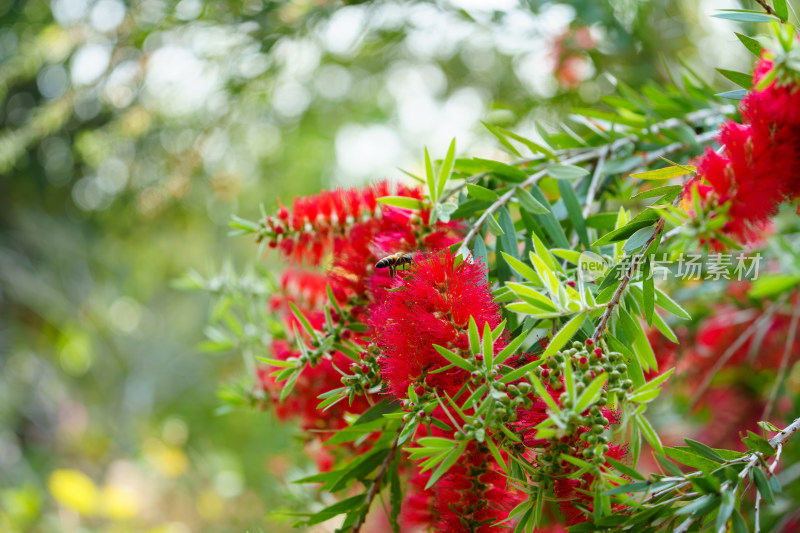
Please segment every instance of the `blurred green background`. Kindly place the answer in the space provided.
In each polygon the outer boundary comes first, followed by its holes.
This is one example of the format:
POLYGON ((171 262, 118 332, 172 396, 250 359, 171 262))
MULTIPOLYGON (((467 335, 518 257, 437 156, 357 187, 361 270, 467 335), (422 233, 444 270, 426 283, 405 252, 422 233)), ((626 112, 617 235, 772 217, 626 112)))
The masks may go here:
MULTIPOLYGON (((602 106, 601 97, 615 93, 620 79, 634 88, 669 83, 669 71, 680 72, 688 65, 721 91, 731 88, 712 68, 746 69, 748 57, 733 35, 734 24, 709 18, 714 9, 742 7, 732 0, 568 0, 457 0, 437 2, 330 2, 323 0, 134 0, 0 0, 0 531, 148 531, 157 532, 285 530, 291 522, 273 511, 306 506, 315 496, 286 482, 309 468, 292 428, 276 423, 269 413, 250 408, 222 409, 216 392, 223 381, 249 387, 246 367, 237 353, 210 354, 199 351, 209 307, 209 296, 175 290, 171 282, 192 268, 222 285, 224 265, 241 272, 261 261, 253 242, 227 237, 231 214, 257 219, 261 203, 270 211, 277 202, 328 187, 402 176, 396 167, 417 170, 423 145, 439 156, 455 135, 461 155, 503 157, 480 121, 501 124, 532 135, 535 121, 554 125, 574 106, 602 106)), ((258 269, 259 280, 281 267, 270 256, 258 269)))

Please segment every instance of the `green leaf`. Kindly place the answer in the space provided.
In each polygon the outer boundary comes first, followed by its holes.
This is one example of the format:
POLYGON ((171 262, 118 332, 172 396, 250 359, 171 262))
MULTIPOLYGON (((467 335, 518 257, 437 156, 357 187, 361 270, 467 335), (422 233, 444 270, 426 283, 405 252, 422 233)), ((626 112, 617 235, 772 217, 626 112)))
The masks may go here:
POLYGON ((694 166, 671 166, 639 173, 630 174, 631 177, 644 180, 666 180, 685 175, 696 170, 694 166))
POLYGON ((532 374, 528 377, 536 390, 540 398, 549 406, 552 411, 556 413, 560 412, 558 406, 552 397, 547 391, 536 375, 532 374))
POLYGON ((747 74, 731 70, 717 68, 716 70, 726 78, 737 85, 747 90, 751 89, 752 83, 752 76, 747 74))
POLYGON ((699 456, 689 451, 685 448, 673 447, 663 449, 665 450, 666 455, 681 464, 706 472, 710 472, 718 468, 718 464, 715 462, 699 456))
POLYGON ((497 161, 479 158, 473 158, 474 161, 484 165, 489 173, 499 176, 510 182, 520 183, 526 180, 528 176, 525 172, 516 167, 497 161))
POLYGON ((605 457, 606 461, 617 470, 622 473, 632 478, 644 481, 646 478, 640 473, 632 467, 610 457, 605 457))
POLYGON ((470 316, 469 324, 468 328, 468 332, 470 351, 473 354, 478 354, 480 351, 480 338, 478 329, 477 324, 473 316, 470 316))
POLYGON ((433 167, 432 161, 429 154, 427 147, 424 150, 425 167, 427 184, 428 186, 431 203, 435 204, 438 198, 437 191, 436 182, 433 167))
POLYGON ((512 153, 518 157, 522 157, 521 153, 510 143, 503 133, 500 132, 498 128, 487 123, 483 122, 482 123, 498 140, 498 141, 512 153))
POLYGON ((493 215, 490 214, 486 219, 487 224, 489 229, 491 233, 498 237, 504 235, 504 231, 503 230, 493 215))
POLYGON ((701 456, 716 462, 721 463, 725 462, 725 459, 722 457, 710 447, 702 443, 688 438, 684 438, 684 440, 689 447, 697 454, 701 456))
POLYGON ((724 98, 738 101, 743 99, 748 93, 748 91, 744 89, 736 89, 738 90, 726 91, 714 95, 720 98, 724 98))
POLYGON ((744 35, 740 33, 735 33, 737 37, 744 46, 755 56, 760 58, 762 50, 761 44, 755 39, 751 37, 744 35))
POLYGON ((516 196, 522 208, 535 215, 542 215, 550 212, 549 208, 544 206, 538 201, 525 189, 519 186, 516 190, 516 196))
POLYGON ((624 240, 643 228, 654 225, 655 221, 653 220, 642 220, 629 223, 622 227, 614 230, 608 233, 593 243, 592 246, 596 247, 624 240))
POLYGON ((540 358, 543 360, 554 355, 568 342, 581 327, 586 318, 586 313, 580 313, 580 314, 571 319, 553 338, 540 358))
MULTIPOLYGON (((293 313, 297 319, 301 324, 308 334, 315 340, 319 340, 317 333, 311 325, 308 320, 295 304, 294 302, 289 302, 290 307, 293 313)), ((303 345, 303 342, 299 340, 299 344, 303 345)))
POLYGON ((773 492, 763 471, 760 467, 757 467, 752 470, 753 474, 753 479, 759 492, 764 500, 771 505, 775 504, 775 500, 773 492))
POLYGON ((428 489, 457 462, 465 450, 468 443, 467 441, 462 441, 459 446, 450 453, 433 472, 426 485, 425 489, 428 489))
POLYGON ((613 495, 627 493, 645 492, 649 491, 652 483, 645 481, 638 481, 640 482, 629 483, 631 484, 617 486, 604 492, 605 495, 613 495))
POLYGON ((498 195, 493 191, 484 187, 477 185, 468 183, 466 186, 469 196, 470 196, 479 200, 490 201, 495 201, 498 199, 498 195))
MULTIPOLYGON (((573 372, 571 358, 566 356, 564 363, 564 381, 567 394, 570 399, 574 401, 576 399, 575 392, 575 384, 573 372)), ((578 412, 582 412, 576 410, 578 412)))
POLYGON ((716 526, 717 530, 724 530, 728 520, 730 517, 735 507, 735 501, 734 492, 731 490, 724 490, 721 495, 721 504, 716 519, 716 526))
POLYGON ((421 210, 425 206, 421 200, 403 196, 385 196, 387 197, 382 197, 377 200, 380 203, 391 206, 396 207, 413 210, 421 210))
POLYGON ((546 156, 548 159, 557 160, 557 156, 549 149, 530 140, 503 128, 499 127, 496 127, 498 131, 511 138, 523 144, 535 153, 540 153, 546 156))
POLYGON ((513 339, 495 358, 495 364, 499 365, 506 361, 522 344, 527 337, 529 332, 528 331, 524 331, 513 339))
POLYGON ((750 533, 746 522, 739 511, 737 510, 732 513, 732 527, 733 533, 750 533))
POLYGON ((541 279, 537 273, 528 265, 504 252, 501 252, 501 256, 516 273, 523 279, 536 283, 540 283, 541 279))
POLYGON ((558 183, 558 187, 569 218, 573 225, 579 237, 581 243, 587 250, 591 246, 587 232, 586 225, 578 199, 570 183, 561 179, 558 183))
POLYGON ((775 455, 775 450, 769 443, 769 442, 760 435, 748 430, 748 436, 741 440, 747 445, 750 450, 761 453, 767 456, 775 455))
POLYGON ((722 13, 713 14, 712 17, 721 19, 730 20, 741 22, 767 22, 778 21, 775 17, 763 13, 741 12, 726 12, 722 13))
MULTIPOLYGON (((655 297, 655 292, 654 275, 646 275, 643 284, 644 315, 647 321, 648 325, 652 325, 654 315, 655 297)), ((648 257, 648 266, 650 261, 648 257)))
POLYGON ((359 494, 359 495, 344 499, 329 506, 311 515, 305 524, 310 526, 324 522, 338 515, 354 510, 362 504, 365 498, 365 494, 359 494))
POLYGON ((282 368, 293 368, 297 367, 297 360, 292 361, 280 360, 264 357, 256 357, 257 360, 271 366, 281 367, 282 368))
POLYGON ((590 383, 584 390, 575 405, 575 410, 577 413, 581 413, 591 406, 599 399, 607 379, 607 373, 601 373, 593 379, 590 383))
POLYGON ((401 402, 389 398, 385 398, 373 406, 372 406, 358 417, 352 424, 352 426, 368 423, 381 418, 386 414, 398 411, 401 406, 401 402))
POLYGON ((572 165, 560 164, 553 164, 546 169, 549 176, 558 180, 573 180, 588 175, 589 173, 586 169, 572 165))
POLYGON ((648 241, 655 231, 655 227, 647 226, 636 231, 632 236, 628 238, 623 246, 623 251, 630 253, 640 248, 648 241))
POLYGON ((655 304, 665 310, 681 318, 691 320, 691 315, 665 293, 657 288, 655 289, 656 295, 655 304))
POLYGON ((494 354, 492 330, 489 322, 487 321, 484 325, 482 344, 482 351, 486 368, 490 371, 493 367, 494 363, 494 354))
POLYGON ((656 452, 664 454, 664 450, 659 437, 650 423, 642 414, 635 416, 642 434, 656 452))
POLYGON ((786 0, 773 0, 773 7, 775 12, 780 19, 785 22, 788 20, 788 8, 786 0))
POLYGON ((534 289, 525 285, 511 282, 507 282, 506 285, 516 295, 531 305, 536 307, 541 310, 549 312, 557 312, 557 308, 553 305, 552 301, 534 289))
POLYGON ((675 511, 675 514, 679 516, 683 515, 696 514, 699 516, 707 515, 709 511, 712 511, 718 504, 719 496, 712 494, 708 494, 698 498, 687 505, 675 511))
POLYGON ((437 198, 441 196, 452 173, 455 156, 456 141, 454 137, 452 140, 440 170, 438 184, 437 198))
POLYGON ((524 376, 529 372, 540 366, 544 363, 544 359, 540 359, 528 363, 522 366, 503 376, 499 381, 503 383, 507 383, 512 382, 524 376))
POLYGON ((476 370, 474 366, 464 359, 455 353, 442 346, 434 344, 433 346, 436 351, 451 363, 469 372, 476 370))

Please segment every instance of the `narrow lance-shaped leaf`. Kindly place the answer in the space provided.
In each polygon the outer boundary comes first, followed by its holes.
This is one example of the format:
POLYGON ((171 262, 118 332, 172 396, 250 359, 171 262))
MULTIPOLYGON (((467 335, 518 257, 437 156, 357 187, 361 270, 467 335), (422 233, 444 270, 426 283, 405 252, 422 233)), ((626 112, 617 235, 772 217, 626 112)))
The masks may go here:
POLYGON ((470 196, 478 200, 483 200, 492 202, 498 200, 498 195, 493 190, 474 184, 468 183, 466 187, 467 187, 467 191, 470 196))
POLYGON ((451 175, 455 157, 456 142, 454 138, 451 142, 447 153, 440 170, 437 194, 437 198, 441 197, 442 194, 451 175))
POLYGON ((500 236, 504 235, 504 231, 499 224, 492 214, 490 214, 486 217, 486 221, 490 232, 496 236, 500 236))
POLYGON ((433 472, 425 488, 426 490, 429 488, 456 463, 466 449, 467 441, 462 441, 460 445, 449 454, 433 472))
POLYGON ((437 189, 433 167, 432 161, 429 154, 429 153, 426 147, 424 151, 426 177, 431 203, 436 203, 438 197, 437 193, 437 189))
MULTIPOLYGON (((318 341, 319 339, 317 333, 311 325, 309 321, 295 304, 294 302, 289 302, 290 307, 293 313, 297 319, 301 324, 306 331, 314 340, 318 341)), ((298 344, 303 344, 301 339, 298 344)))
POLYGON ((586 317, 586 313, 581 313, 570 320, 553 338, 540 358, 545 359, 554 355, 566 344, 581 327, 586 317))
POLYGON ((492 369, 494 362, 493 343, 493 339, 491 327, 488 321, 484 323, 483 338, 483 349, 482 351, 486 368, 490 370, 492 369))
POLYGON ((480 340, 478 328, 475 320, 473 316, 470 316, 468 331, 469 342, 470 350, 472 354, 478 354, 480 351, 480 340))
POLYGON ((436 351, 451 363, 461 368, 470 372, 471 372, 477 369, 470 363, 455 353, 442 346, 434 344, 433 346, 436 351))
POLYGON ((377 200, 380 203, 391 206, 405 209, 418 210, 422 209, 424 205, 422 201, 417 199, 401 196, 385 196, 387 197, 382 197, 377 200))
POLYGON ((501 364, 507 360, 521 345, 528 336, 528 331, 524 331, 512 340, 495 358, 495 364, 501 364))
POLYGON ((597 401, 600 397, 602 389, 606 382, 607 378, 607 373, 601 373, 600 375, 596 376, 584 390, 575 405, 575 411, 581 413, 597 401))

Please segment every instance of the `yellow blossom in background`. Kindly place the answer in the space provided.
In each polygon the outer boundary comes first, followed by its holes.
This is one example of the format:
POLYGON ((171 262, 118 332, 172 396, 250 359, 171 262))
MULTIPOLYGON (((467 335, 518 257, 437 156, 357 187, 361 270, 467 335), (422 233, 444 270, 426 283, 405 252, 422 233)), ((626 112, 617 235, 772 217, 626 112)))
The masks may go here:
POLYGON ((118 521, 127 520, 135 517, 138 513, 140 509, 140 501, 136 493, 129 489, 121 486, 112 484, 103 487, 101 495, 103 512, 108 518, 118 521))
POLYGON ((98 490, 93 480, 80 471, 71 469, 58 469, 52 472, 48 480, 48 487, 54 499, 62 506, 86 516, 95 515, 99 507, 98 490))
POLYGON ((148 461, 156 471, 167 477, 178 477, 184 474, 187 470, 189 465, 188 458, 183 450, 176 446, 170 446, 154 439, 149 439, 144 446, 144 452, 148 461))

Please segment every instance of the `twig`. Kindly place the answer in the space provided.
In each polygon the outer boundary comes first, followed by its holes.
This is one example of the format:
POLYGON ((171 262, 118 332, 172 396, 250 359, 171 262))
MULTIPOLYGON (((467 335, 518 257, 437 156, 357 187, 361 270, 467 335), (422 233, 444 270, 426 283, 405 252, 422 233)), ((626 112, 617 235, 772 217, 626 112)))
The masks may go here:
MULTIPOLYGON (((771 314, 766 313, 757 319, 734 341, 717 361, 714 366, 706 375, 703 381, 696 391, 691 400, 689 406, 690 410, 694 406, 708 387, 715 376, 735 353, 737 351, 748 341, 760 326, 768 320, 771 314)), ((775 302, 767 309, 769 310, 780 304, 775 302)))
POLYGON ((780 18, 771 6, 764 0, 755 0, 765 11, 768 14, 774 16, 780 20, 780 18))
POLYGON ((795 304, 792 316, 792 320, 784 349, 781 359, 779 369, 767 403, 761 417, 761 420, 767 420, 777 397, 778 391, 786 376, 789 356, 793 347, 798 327, 798 322, 800 322, 800 299, 797 304, 795 304))
POLYGON ((610 151, 610 147, 608 145, 599 155, 594 171, 591 182, 588 189, 583 213, 583 218, 586 219, 591 212, 592 205, 602 173, 606 158, 610 151))
POLYGON ((389 452, 378 470, 372 483, 369 488, 365 498, 365 509, 359 515, 352 529, 352 533, 358 533, 363 525, 372 502, 379 491, 382 480, 392 461, 393 461, 397 451, 400 436, 406 424, 402 422, 397 431, 397 433, 389 452))
MULTIPOLYGON (((620 284, 614 293, 599 321, 598 325, 591 337, 595 345, 603 335, 615 308, 619 303, 626 287, 633 278, 638 267, 641 257, 635 256, 632 260, 629 268, 620 282, 620 284)), ((657 223, 653 233, 641 248, 646 251, 653 242, 657 239, 664 227, 665 220, 662 217, 657 223)))

